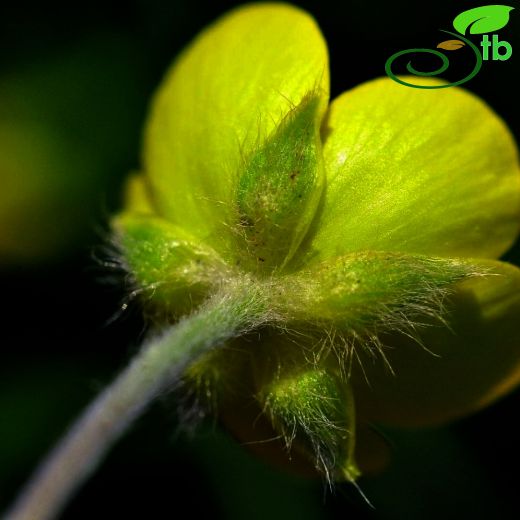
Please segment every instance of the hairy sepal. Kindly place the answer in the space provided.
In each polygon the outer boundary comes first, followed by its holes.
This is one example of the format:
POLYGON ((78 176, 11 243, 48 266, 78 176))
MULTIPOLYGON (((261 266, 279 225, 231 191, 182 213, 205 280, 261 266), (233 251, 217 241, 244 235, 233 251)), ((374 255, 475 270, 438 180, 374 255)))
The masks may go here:
POLYGON ((421 316, 440 315, 442 310, 442 301, 455 282, 483 273, 468 263, 460 260, 372 251, 366 251, 342 256, 310 266, 295 274, 283 278, 283 287, 278 296, 282 310, 291 320, 321 324, 328 323, 340 329, 358 335, 392 329, 402 330, 419 322, 421 316))
POLYGON ((324 174, 320 135, 320 126, 326 103, 326 96, 322 91, 308 93, 299 104, 286 115, 263 145, 253 152, 245 161, 239 176, 236 197, 238 235, 243 253, 240 258, 240 263, 253 270, 269 272, 284 265, 292 256, 301 242, 313 218, 321 196, 324 174))
POLYGON ((173 317, 187 313, 198 305, 218 285, 229 277, 229 269, 213 249, 207 246, 182 229, 158 217, 128 213, 123 213, 112 220, 115 233, 115 243, 120 252, 124 269, 128 273, 133 289, 132 295, 141 297, 150 313, 159 315, 161 319, 173 317))
POLYGON ((355 481, 360 473, 354 460, 355 440, 355 413, 353 397, 349 385, 335 373, 322 367, 306 366, 294 367, 284 364, 276 371, 271 373, 272 379, 265 382, 257 397, 276 431, 283 436, 288 450, 296 450, 311 460, 318 471, 324 475, 329 483, 338 480, 355 481))

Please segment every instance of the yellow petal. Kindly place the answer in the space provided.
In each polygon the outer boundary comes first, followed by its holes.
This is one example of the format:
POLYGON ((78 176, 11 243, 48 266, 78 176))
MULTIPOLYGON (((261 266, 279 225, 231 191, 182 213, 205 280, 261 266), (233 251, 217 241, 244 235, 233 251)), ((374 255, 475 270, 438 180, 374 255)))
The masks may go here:
MULTIPOLYGON (((313 257, 323 258, 354 250, 381 250, 444 256, 496 258, 509 248, 518 233, 520 222, 520 177, 516 145, 504 122, 481 100, 467 91, 456 87, 430 90, 409 88, 386 78, 365 83, 343 94, 332 103, 327 123, 324 128, 324 157, 328 182, 323 213, 311 245, 313 257)), ((422 78, 423 84, 436 84, 438 80, 422 78)))
POLYGON ((326 45, 315 22, 303 11, 285 4, 259 4, 240 7, 222 18, 203 32, 183 53, 169 72, 154 101, 145 134, 144 162, 151 182, 152 193, 161 215, 213 245, 228 233, 226 226, 232 218, 234 200, 237 187, 239 169, 250 154, 261 146, 267 137, 283 119, 310 91, 317 92, 323 98, 328 98, 328 62, 326 45))
POLYGON ((362 356, 364 375, 359 368, 356 375, 355 394, 358 409, 366 419, 390 425, 405 426, 417 426, 441 424, 477 410, 489 404, 509 391, 520 381, 520 329, 518 322, 520 315, 520 268, 502 262, 473 260, 471 264, 489 269, 490 275, 461 282, 447 303, 445 316, 450 328, 437 323, 417 332, 424 348, 405 335, 394 335, 381 338, 387 346, 386 357, 395 374, 391 374, 381 359, 375 360, 362 356))

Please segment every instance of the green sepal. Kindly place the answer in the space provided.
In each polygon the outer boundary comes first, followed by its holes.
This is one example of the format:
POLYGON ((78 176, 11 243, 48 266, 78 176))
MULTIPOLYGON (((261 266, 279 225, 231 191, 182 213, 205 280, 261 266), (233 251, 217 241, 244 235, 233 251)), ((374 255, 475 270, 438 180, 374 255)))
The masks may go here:
POLYGON ((122 252, 123 267, 130 275, 135 286, 134 295, 142 295, 142 301, 148 304, 148 310, 168 318, 188 312, 203 300, 217 283, 221 282, 227 275, 228 268, 213 250, 191 236, 184 230, 160 218, 142 214, 122 213, 113 220, 116 247, 122 252))
POLYGON ((252 379, 251 355, 248 349, 248 343, 237 339, 228 341, 223 347, 207 352, 188 367, 183 374, 184 387, 193 398, 199 414, 203 416, 208 413, 212 414, 216 417, 224 410, 235 408, 237 402, 247 396, 248 398, 254 393, 252 379))
POLYGON ((306 268, 293 275, 284 277, 278 297, 281 311, 294 320, 322 324, 328 322, 351 333, 369 332, 374 333, 390 328, 405 329, 419 316, 435 314, 441 304, 443 296, 455 282, 477 274, 477 270, 469 264, 459 260, 373 251, 368 251, 344 255, 306 268))
POLYGON ((258 397, 274 428, 285 440, 288 449, 295 449, 313 461, 317 469, 324 474, 328 480, 347 480, 353 482, 359 477, 360 473, 354 458, 355 444, 355 410, 352 392, 349 385, 330 369, 305 365, 298 367, 284 364, 279 366, 272 379, 265 383, 259 393, 258 397))
POLYGON ((237 189, 237 204, 239 235, 246 243, 245 254, 241 262, 249 267, 270 270, 282 266, 293 254, 299 245, 313 218, 321 195, 324 175, 320 136, 320 126, 326 99, 320 92, 310 92, 292 111, 288 113, 262 147, 253 152, 247 160, 240 174, 237 189))

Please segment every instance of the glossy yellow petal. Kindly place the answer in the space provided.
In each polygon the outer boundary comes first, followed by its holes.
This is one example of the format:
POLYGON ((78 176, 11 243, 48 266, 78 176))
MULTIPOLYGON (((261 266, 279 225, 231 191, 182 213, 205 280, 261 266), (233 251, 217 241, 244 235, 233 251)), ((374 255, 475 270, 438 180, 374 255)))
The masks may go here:
MULTIPOLYGON (((456 87, 432 90, 407 88, 386 78, 371 81, 343 94, 332 103, 328 119, 324 127, 324 151, 327 185, 323 214, 317 223, 310 254, 320 259, 355 250, 381 250, 442 256, 496 258, 508 249, 518 232, 520 224, 520 173, 516 146, 504 122, 481 100, 467 91, 456 87)), ((438 80, 421 78, 424 83, 435 84, 438 80)))
POLYGON ((328 98, 328 62, 326 45, 315 22, 303 11, 285 4, 252 4, 235 9, 208 28, 189 46, 172 67, 154 101, 145 134, 144 167, 151 182, 152 195, 161 215, 215 246, 229 231, 227 227, 234 217, 237 186, 240 170, 249 156, 261 147, 285 116, 299 104, 310 91, 324 99, 328 98))
POLYGON ((381 360, 364 356, 360 350, 364 373, 358 368, 356 376, 355 395, 358 409, 366 419, 390 425, 413 426, 441 424, 482 408, 508 392, 520 381, 520 269, 509 264, 495 261, 472 260, 472 264, 489 270, 490 275, 461 282, 446 304, 445 318, 450 328, 437 323, 417 331, 423 347, 409 337, 398 335, 382 337, 383 343, 389 347, 385 352, 388 361, 394 372, 394 376, 381 360))

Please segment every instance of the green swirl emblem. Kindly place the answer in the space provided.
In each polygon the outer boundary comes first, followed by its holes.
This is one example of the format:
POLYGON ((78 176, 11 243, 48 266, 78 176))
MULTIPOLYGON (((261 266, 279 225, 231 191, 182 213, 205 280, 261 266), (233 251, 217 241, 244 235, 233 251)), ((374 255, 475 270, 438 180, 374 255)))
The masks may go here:
POLYGON ((399 83, 409 87, 425 89, 431 89, 444 88, 461 85, 472 79, 480 70, 482 66, 482 56, 479 49, 469 40, 459 34, 444 30, 441 31, 461 40, 473 50, 475 57, 475 65, 471 72, 465 77, 455 82, 441 85, 429 86, 416 85, 403 80, 394 74, 392 70, 392 66, 395 60, 404 55, 418 53, 428 53, 439 57, 442 63, 440 67, 432 71, 425 72, 419 71, 413 67, 412 62, 408 61, 406 68, 409 73, 418 76, 436 76, 446 71, 449 66, 449 59, 445 54, 437 50, 424 48, 416 48, 404 50, 398 52, 389 57, 385 64, 385 69, 386 73, 390 78, 399 83))

